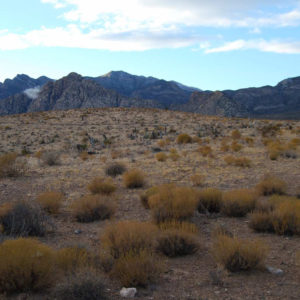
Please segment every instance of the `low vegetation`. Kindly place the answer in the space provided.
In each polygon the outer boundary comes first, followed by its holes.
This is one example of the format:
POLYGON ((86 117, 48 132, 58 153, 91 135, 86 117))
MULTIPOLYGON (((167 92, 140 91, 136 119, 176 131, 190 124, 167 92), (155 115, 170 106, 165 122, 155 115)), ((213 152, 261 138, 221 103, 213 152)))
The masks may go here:
POLYGON ((226 235, 218 235, 213 246, 213 253, 215 258, 217 262, 226 269, 232 272, 246 271, 262 267, 264 267, 264 265, 267 253, 267 247, 261 241, 257 240, 242 240, 235 237, 230 237, 226 235))
POLYGON ((37 201, 41 206, 44 210, 51 214, 57 214, 59 211, 61 207, 65 197, 64 196, 62 193, 58 192, 48 191, 50 192, 45 192, 37 196, 37 201))
POLYGON ((105 170, 105 172, 107 176, 116 177, 116 176, 121 175, 126 171, 126 167, 121 163, 120 163, 117 162, 107 166, 105 170))
POLYGON ((221 209, 222 203, 222 193, 220 190, 213 188, 208 188, 202 190, 197 193, 198 203, 198 211, 201 213, 219 213, 221 209))
POLYGON ((136 188, 140 188, 144 186, 145 184, 145 176, 143 172, 137 169, 133 169, 128 171, 123 175, 123 180, 126 187, 132 189, 136 188))
POLYGON ((286 184, 284 181, 277 177, 272 175, 267 175, 261 182, 257 184, 256 188, 259 194, 262 195, 266 196, 274 194, 284 194, 286 191, 286 184))
POLYGON ((192 143, 193 140, 191 136, 187 134, 180 134, 177 138, 177 143, 180 144, 185 144, 192 143))
POLYGON ((108 219, 112 217, 115 211, 115 205, 113 199, 104 196, 94 195, 86 195, 77 200, 72 203, 71 207, 72 213, 78 222, 82 222, 84 223, 91 222, 108 219))
POLYGON ((105 179, 107 178, 98 177, 96 178, 94 178, 90 184, 88 186, 88 190, 93 194, 98 194, 109 195, 115 192, 116 188, 116 187, 111 178, 105 179))

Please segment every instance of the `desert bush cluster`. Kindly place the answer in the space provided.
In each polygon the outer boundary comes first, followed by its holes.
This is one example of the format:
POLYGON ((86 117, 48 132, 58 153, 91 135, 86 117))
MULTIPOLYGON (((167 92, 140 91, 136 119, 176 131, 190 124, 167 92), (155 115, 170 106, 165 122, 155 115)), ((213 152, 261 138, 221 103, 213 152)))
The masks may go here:
MULTIPOLYGON (((295 122, 216 118, 166 111, 132 109, 130 116, 125 108, 112 109, 63 112, 66 123, 59 124, 60 117, 41 113, 43 128, 39 131, 32 127, 25 139, 18 135, 19 142, 11 139, 15 136, 12 121, 7 130, 0 129, 0 134, 7 144, 0 140, 0 258, 0 283, 0 296, 24 293, 26 297, 48 294, 52 299, 109 299, 115 297, 122 287, 138 287, 138 297, 163 299, 160 282, 169 289, 173 287, 176 299, 208 297, 237 297, 234 287, 225 295, 223 289, 239 278, 248 289, 247 282, 259 275, 262 282, 271 281, 272 286, 278 286, 278 277, 272 275, 269 266, 283 269, 283 276, 295 271, 296 264, 300 264, 296 243, 300 233, 300 195, 297 166, 299 161, 300 131, 295 122), (192 281, 206 284, 197 291, 187 288, 193 285, 192 281), (214 284, 208 281, 214 276, 214 284), (282 264, 275 259, 281 257, 282 264), (268 259, 269 247, 272 254, 268 259), (253 269, 249 276, 244 274, 253 269), (163 120, 159 114, 166 114, 163 120)), ((22 124, 36 124, 40 115, 22 115, 22 124)), ((257 293, 249 289, 249 297, 256 297, 257 293)))

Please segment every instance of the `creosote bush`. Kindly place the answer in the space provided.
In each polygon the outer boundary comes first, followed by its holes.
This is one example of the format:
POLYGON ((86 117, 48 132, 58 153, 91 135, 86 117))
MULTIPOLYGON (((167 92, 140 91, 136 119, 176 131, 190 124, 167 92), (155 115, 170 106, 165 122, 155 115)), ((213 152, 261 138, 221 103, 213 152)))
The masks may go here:
POLYGON ((41 159, 44 164, 50 166, 60 165, 61 161, 60 160, 61 152, 59 151, 43 151, 42 156, 41 154, 41 159))
POLYGON ((89 185, 88 184, 88 189, 91 193, 96 194, 98 194, 109 195, 115 192, 116 188, 116 187, 111 178, 105 179, 107 178, 98 177, 96 179, 95 177, 89 185))
POLYGON ((25 163, 20 161, 17 161, 18 155, 15 153, 8 153, 0 156, 0 178, 3 177, 15 177, 21 175, 25 170, 25 163))
POLYGON ((94 195, 86 195, 79 199, 74 202, 71 206, 72 213, 78 222, 86 223, 95 221, 108 219, 112 217, 115 212, 115 205, 112 199, 104 196, 94 195))
POLYGON ((220 190, 213 188, 207 188, 197 192, 198 204, 198 211, 201 213, 219 213, 221 209, 222 201, 222 193, 220 190))
POLYGON ((75 273, 68 277, 56 287, 54 291, 55 299, 64 300, 103 300, 107 299, 105 289, 103 283, 103 279, 95 271, 89 270, 82 270, 75 273))
POLYGON ((235 190, 226 192, 223 194, 222 207, 222 212, 226 215, 230 217, 243 217, 248 213, 254 210, 257 198, 257 194, 254 191, 246 189, 238 189, 240 190, 235 190))
POLYGON ((267 253, 267 247, 261 241, 257 240, 242 240, 235 237, 231 237, 224 235, 218 235, 213 247, 213 253, 216 261, 226 269, 233 272, 245 271, 261 267, 264 267, 264 263, 267 253))
POLYGON ((124 183, 127 188, 140 188, 144 186, 145 184, 145 176, 143 172, 137 169, 133 169, 131 170, 130 170, 125 173, 124 172, 123 179, 124 183))
POLYGON ((4 204, 0 209, 0 223, 2 226, 2 230, 4 234, 14 236, 24 236, 22 237, 31 236, 44 236, 46 232, 49 224, 50 226, 49 220, 45 214, 37 204, 26 202, 20 201, 13 204, 4 204))
POLYGON ((161 162, 165 162, 166 161, 168 157, 165 153, 161 152, 160 152, 155 155, 155 156, 157 160, 157 161, 161 162))
POLYGON ((259 194, 265 196, 275 194, 284 194, 286 191, 286 184, 284 181, 277 177, 272 175, 268 175, 258 184, 257 184, 256 188, 259 194))
POLYGON ((38 194, 37 201, 46 212, 53 214, 57 214, 59 211, 62 205, 63 199, 64 201, 64 196, 63 194, 59 192, 55 192, 49 191, 50 192, 45 192, 39 195, 38 194))
POLYGON ((178 135, 177 140, 177 144, 185 144, 192 143, 193 140, 191 136, 187 134, 183 133, 185 134, 182 134, 178 135))
POLYGON ((184 187, 180 187, 173 185, 164 185, 159 187, 159 191, 150 197, 148 202, 152 213, 153 220, 157 223, 173 220, 177 220, 182 221, 188 219, 193 216, 194 213, 197 206, 197 198, 195 190, 191 188, 184 187))
POLYGON ((112 164, 108 166, 107 165, 105 172, 107 176, 115 177, 119 175, 121 175, 126 171, 126 167, 121 163, 116 162, 112 164))
POLYGON ((45 289, 51 287, 55 280, 55 256, 52 249, 36 240, 25 238, 21 238, 16 240, 8 240, 0 244, 0 293, 8 293, 6 294, 34 291, 40 291, 45 289))

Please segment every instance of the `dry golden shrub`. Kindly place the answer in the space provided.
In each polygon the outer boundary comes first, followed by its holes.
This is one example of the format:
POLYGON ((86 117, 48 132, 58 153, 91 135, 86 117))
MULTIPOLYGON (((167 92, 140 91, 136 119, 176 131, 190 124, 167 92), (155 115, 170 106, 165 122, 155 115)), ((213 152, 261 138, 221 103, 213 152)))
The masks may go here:
POLYGON ((65 198, 63 194, 59 192, 52 191, 48 191, 38 195, 37 197, 37 201, 41 206, 44 210, 51 214, 57 214, 59 211, 65 198))
POLYGON ((180 156, 174 148, 175 151, 173 152, 169 151, 172 153, 169 154, 169 158, 173 161, 177 161, 180 157, 180 156))
POLYGON ((194 213, 197 206, 197 199, 195 190, 191 188, 183 187, 178 187, 174 185, 164 185, 159 187, 159 191, 150 197, 148 202, 151 210, 153 220, 157 223, 172 220, 185 220, 193 216, 194 213))
POLYGON ((228 152, 230 150, 230 146, 228 145, 227 141, 223 141, 221 142, 220 151, 224 152, 228 152))
POLYGON ((202 155, 202 156, 206 157, 208 156, 212 157, 212 148, 210 146, 206 145, 207 146, 203 146, 198 149, 198 150, 202 155))
POLYGON ((254 144, 254 139, 250 137, 245 137, 245 141, 248 145, 248 146, 252 147, 254 144))
POLYGON ((39 291, 50 287, 54 282, 56 277, 55 270, 55 258, 54 251, 47 246, 36 240, 27 238, 21 238, 14 240, 8 240, 0 244, 0 257, 2 258, 0 261, 0 293, 5 293, 9 294, 14 293, 18 293, 32 291, 39 291))
POLYGON ((138 253, 144 250, 151 251, 155 246, 155 241, 158 230, 156 226, 150 223, 134 221, 122 221, 117 223, 111 224, 107 226, 101 238, 102 245, 103 249, 107 251, 115 260, 125 255, 130 252, 134 253, 138 253))
POLYGON ((141 195, 140 193, 140 198, 141 202, 144 207, 144 208, 148 209, 150 208, 149 205, 148 200, 149 202, 149 197, 150 197, 159 191, 159 186, 155 186, 153 187, 152 187, 148 189, 144 192, 141 195))
POLYGON ((216 261, 226 269, 232 272, 246 271, 261 267, 264 267, 264 264, 268 250, 265 244, 258 240, 242 240, 235 237, 231 237, 224 235, 219 235, 216 240, 213 246, 213 253, 216 261))
POLYGON ((204 176, 199 174, 195 174, 191 176, 190 179, 193 185, 193 186, 198 187, 203 185, 204 183, 204 176))
POLYGON ((56 254, 56 262, 59 269, 65 273, 69 273, 79 271, 77 270, 89 267, 91 263, 91 259, 90 255, 86 249, 81 247, 75 246, 77 247, 69 247, 63 248, 57 251, 56 254))
POLYGON ((240 131, 236 129, 237 130, 233 130, 231 134, 232 139, 236 140, 240 139, 242 135, 241 135, 240 131))
POLYGON ((92 182, 87 187, 90 192, 94 194, 98 194, 109 195, 115 192, 116 188, 115 184, 114 184, 112 179, 110 178, 96 177, 98 178, 94 178, 92 182))
POLYGON ((158 237, 158 241, 157 250, 165 255, 169 257, 173 257, 189 255, 195 253, 199 248, 199 242, 196 235, 183 229, 181 229, 179 225, 178 228, 174 228, 170 227, 169 229, 165 229, 160 233, 158 237))
POLYGON ((3 177, 15 177, 21 175, 25 170, 25 163, 23 162, 18 162, 17 159, 18 156, 17 153, 8 153, 0 156, 0 178, 3 177))
POLYGON ((224 161, 229 165, 231 165, 239 167, 243 167, 243 168, 247 167, 251 167, 251 160, 245 157, 236 157, 229 155, 224 158, 224 161))
POLYGON ((243 217, 248 213, 254 210, 257 198, 257 196, 256 192, 248 189, 241 189, 237 190, 234 190, 226 192, 223 195, 222 208, 222 213, 230 217, 243 217))
POLYGON ((88 152, 84 151, 79 154, 81 155, 79 155, 82 160, 85 161, 89 159, 89 155, 88 152))
POLYGON ((170 220, 172 221, 163 222, 158 224, 158 228, 163 231, 163 230, 167 230, 174 229, 184 231, 191 234, 198 234, 198 229, 196 225, 192 223, 188 222, 182 222, 175 220, 170 220))
POLYGON ((280 194, 278 195, 285 194, 286 190, 286 182, 277 177, 273 175, 266 175, 263 180, 259 183, 257 184, 256 189, 260 195, 266 195, 264 196, 275 194, 280 194))
POLYGON ((144 173, 140 170, 136 169, 131 169, 133 170, 130 170, 125 173, 124 172, 123 179, 124 183, 127 188, 140 188, 144 186, 145 184, 145 177, 144 173))
POLYGON ((107 197, 96 195, 86 195, 75 201, 71 205, 71 210, 73 215, 78 222, 82 222, 84 223, 91 222, 99 220, 103 220, 111 218, 114 215, 116 207, 112 199, 107 197))
POLYGON ((180 134, 177 138, 177 143, 179 144, 183 144, 192 143, 193 139, 192 141, 192 137, 187 134, 180 134))
POLYGON ((222 193, 219 189, 213 188, 208 188, 197 192, 198 206, 198 211, 201 213, 216 213, 220 212, 222 203, 222 193))
POLYGON ((235 141, 233 141, 231 145, 231 150, 235 152, 238 152, 243 148, 241 144, 239 144, 235 141))
POLYGON ((159 140, 157 144, 158 146, 163 148, 167 146, 171 143, 171 140, 168 138, 160 140, 159 140))
POLYGON ((161 152, 160 152, 155 155, 155 156, 157 160, 157 161, 161 162, 165 162, 166 161, 168 157, 165 153, 161 152))
POLYGON ((128 252, 124 255, 117 259, 112 269, 111 274, 112 277, 118 279, 122 285, 126 287, 131 287, 133 286, 138 287, 146 287, 148 284, 159 281, 159 276, 164 269, 163 263, 161 259, 151 251, 143 250, 137 253, 135 252, 128 252))

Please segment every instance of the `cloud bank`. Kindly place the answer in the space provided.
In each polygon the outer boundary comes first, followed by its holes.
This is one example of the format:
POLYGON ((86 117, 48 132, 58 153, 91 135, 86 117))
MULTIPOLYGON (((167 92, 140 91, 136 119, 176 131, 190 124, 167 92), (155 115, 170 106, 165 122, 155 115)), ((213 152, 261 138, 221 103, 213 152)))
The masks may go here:
POLYGON ((258 46, 254 40, 243 37, 232 42, 223 42, 227 38, 221 37, 217 30, 224 29, 236 30, 245 29, 251 34, 262 35, 265 28, 273 29, 295 27, 300 26, 300 0, 254 0, 250 1, 232 0, 129 0, 112 0, 108 1, 90 0, 41 0, 42 3, 50 5, 57 9, 58 13, 68 24, 64 27, 48 28, 44 27, 21 34, 5 31, 0 31, 0 50, 8 50, 23 49, 31 47, 62 47, 96 49, 116 51, 141 51, 164 48, 195 47, 208 54, 228 51, 252 49, 262 51, 290 54, 300 53, 299 40, 271 39, 267 36, 261 36, 258 46), (214 33, 206 34, 207 29, 212 29, 214 33))

